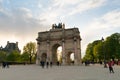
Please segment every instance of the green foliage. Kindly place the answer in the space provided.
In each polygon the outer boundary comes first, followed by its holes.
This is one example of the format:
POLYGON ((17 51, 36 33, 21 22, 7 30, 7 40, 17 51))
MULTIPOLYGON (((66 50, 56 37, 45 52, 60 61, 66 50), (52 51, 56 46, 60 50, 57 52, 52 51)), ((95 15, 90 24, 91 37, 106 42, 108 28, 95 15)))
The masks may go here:
POLYGON ((10 53, 7 57, 7 61, 18 62, 20 61, 20 53, 17 51, 12 51, 12 53, 10 53))
POLYGON ((7 60, 6 59, 6 52, 2 51, 0 51, 0 62, 3 61, 7 60))
POLYGON ((115 58, 119 59, 120 57, 120 33, 116 33, 114 34, 110 35, 112 36, 107 37, 105 44, 105 50, 106 48, 105 52, 107 53, 107 58, 110 59, 111 58, 115 59, 115 58))
POLYGON ((28 62, 29 60, 29 54, 27 53, 23 53, 21 56, 21 61, 24 62, 28 62))
POLYGON ((89 60, 94 61, 96 57, 96 53, 94 51, 94 46, 96 46, 100 41, 101 40, 97 40, 92 43, 89 43, 86 50, 86 54, 84 60, 89 60))
POLYGON ((95 57, 95 61, 99 61, 103 60, 104 56, 103 48, 103 44, 104 43, 100 42, 98 44, 94 46, 94 50, 93 53, 95 57))
POLYGON ((120 33, 116 33, 112 34, 112 35, 107 37, 103 43, 101 40, 97 40, 93 42, 88 44, 86 51, 86 53, 83 59, 84 60, 89 60, 94 61, 92 60, 97 61, 99 61, 104 60, 105 54, 106 56, 106 60, 113 59, 120 59, 120 33))
POLYGON ((15 62, 29 62, 30 60, 30 63, 35 62, 36 58, 36 44, 34 42, 30 42, 26 44, 23 49, 23 53, 21 54, 17 51, 15 50, 10 53, 7 53, 3 51, 0 51, 0 62, 4 61, 15 62))
POLYGON ((23 53, 29 54, 29 60, 31 64, 32 62, 32 60, 35 59, 36 51, 36 43, 34 42, 30 42, 26 44, 23 49, 23 53))

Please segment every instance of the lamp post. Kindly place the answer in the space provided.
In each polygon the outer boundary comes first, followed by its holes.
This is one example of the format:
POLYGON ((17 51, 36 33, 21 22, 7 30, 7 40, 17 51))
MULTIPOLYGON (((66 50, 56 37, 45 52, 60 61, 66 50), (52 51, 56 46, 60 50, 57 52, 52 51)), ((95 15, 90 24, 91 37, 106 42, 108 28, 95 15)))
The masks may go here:
POLYGON ((101 38, 103 44, 102 47, 103 52, 104 56, 104 68, 107 68, 106 59, 106 53, 104 53, 104 38, 102 36, 102 40, 101 38))

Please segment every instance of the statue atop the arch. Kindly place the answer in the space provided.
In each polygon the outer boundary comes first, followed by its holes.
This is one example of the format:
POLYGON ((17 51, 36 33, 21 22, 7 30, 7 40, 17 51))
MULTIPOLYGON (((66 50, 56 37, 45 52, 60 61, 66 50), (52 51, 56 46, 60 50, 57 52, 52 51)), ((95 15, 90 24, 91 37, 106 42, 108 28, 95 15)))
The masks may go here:
POLYGON ((65 28, 65 24, 61 23, 57 24, 59 25, 53 24, 52 25, 52 29, 60 29, 65 28))

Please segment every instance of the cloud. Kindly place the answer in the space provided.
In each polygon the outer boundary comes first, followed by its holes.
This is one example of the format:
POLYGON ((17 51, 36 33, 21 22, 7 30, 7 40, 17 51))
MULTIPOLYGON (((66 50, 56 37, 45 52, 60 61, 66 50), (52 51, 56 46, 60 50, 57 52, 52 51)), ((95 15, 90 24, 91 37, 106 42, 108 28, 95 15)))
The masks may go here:
POLYGON ((13 8, 9 10, 9 11, 3 8, 2 7, 2 11, 0 11, 0 41, 1 39, 0 43, 1 45, 5 45, 7 41, 12 41, 12 42, 16 41, 14 42, 18 41, 20 43, 19 46, 20 44, 20 49, 22 49, 22 48, 27 42, 31 41, 35 41, 36 37, 37 39, 37 34, 39 31, 43 31, 47 29, 49 27, 45 25, 42 23, 46 21, 44 20, 40 20, 35 18, 32 13, 30 9, 23 7, 19 7, 21 8, 13 8))
POLYGON ((117 28, 120 28, 120 10, 116 9, 118 10, 114 10, 109 12, 98 18, 94 19, 94 21, 92 23, 88 24, 90 29, 88 30, 97 30, 95 29, 100 30, 104 29, 105 31, 105 29, 109 30, 117 28))
POLYGON ((0 0, 0 4, 2 1, 4 0, 0 0))
POLYGON ((1 8, 3 8, 2 5, 2 0, 0 0, 0 11, 1 13, 3 9, 1 8))
POLYGON ((43 19, 47 20, 47 23, 52 24, 54 22, 65 21, 63 20, 67 17, 70 17, 76 14, 82 13, 88 10, 93 10, 91 9, 97 8, 103 6, 106 0, 69 0, 71 1, 67 0, 50 0, 52 1, 51 4, 52 5, 50 5, 46 8, 45 8, 43 13, 41 15, 40 13, 40 18, 43 19))
POLYGON ((116 27, 120 28, 120 10, 115 10, 113 11, 108 13, 104 15, 101 19, 104 20, 104 23, 105 21, 108 26, 105 26, 108 28, 110 25, 112 29, 113 27, 118 28, 116 27))
POLYGON ((73 15, 79 13, 85 12, 85 11, 93 9, 99 7, 103 6, 106 0, 86 0, 88 1, 83 1, 81 2, 73 8, 69 14, 69 15, 73 15))
POLYGON ((85 51, 87 44, 90 43, 95 40, 100 39, 103 37, 105 38, 106 37, 112 34, 112 33, 119 32, 120 32, 119 29, 120 31, 120 10, 116 9, 118 10, 114 10, 109 12, 105 14, 100 17, 97 18, 92 21, 86 26, 85 25, 85 30, 82 30, 85 32, 82 32, 82 38, 83 42, 82 43, 83 49, 81 50, 85 51))
POLYGON ((30 33, 30 32, 39 28, 42 29, 40 28, 44 28, 41 26, 45 26, 41 24, 42 22, 42 20, 35 19, 33 16, 33 15, 29 9, 25 8, 16 8, 18 9, 11 10, 11 12, 6 11, 6 13, 10 13, 11 14, 7 14, 1 13, 4 15, 0 16, 0 26, 2 26, 1 29, 2 27, 1 31, 6 31, 7 30, 9 32, 14 32, 18 33, 18 34, 22 32, 25 33, 30 33))
POLYGON ((54 6, 63 7, 70 5, 74 5, 82 1, 80 0, 53 0, 53 2, 54 6))

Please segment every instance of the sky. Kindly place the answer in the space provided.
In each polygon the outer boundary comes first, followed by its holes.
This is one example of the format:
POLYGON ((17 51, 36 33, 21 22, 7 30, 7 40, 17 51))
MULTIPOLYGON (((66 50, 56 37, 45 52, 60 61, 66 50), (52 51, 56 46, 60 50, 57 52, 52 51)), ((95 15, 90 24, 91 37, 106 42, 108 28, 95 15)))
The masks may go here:
POLYGON ((51 29, 51 25, 55 23, 57 24, 61 22, 64 23, 65 23, 65 28, 72 28, 76 27, 79 28, 80 34, 82 39, 81 44, 81 50, 82 56, 84 56, 87 45, 95 40, 101 40, 102 37, 106 38, 106 37, 111 35, 112 34, 117 32, 120 33, 120 0, 0 0, 0 46, 6 47, 5 46, 7 43, 7 41, 14 42, 19 42, 18 45, 21 50, 24 48, 22 47, 26 45, 25 44, 31 41, 36 42, 36 38, 38 37, 38 32, 43 31, 48 31, 51 29))

